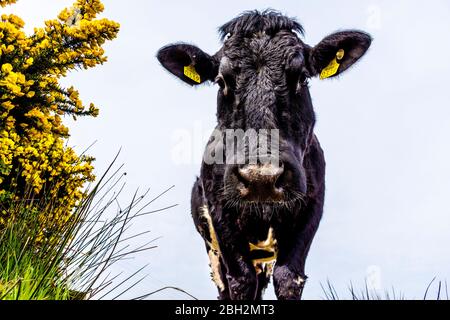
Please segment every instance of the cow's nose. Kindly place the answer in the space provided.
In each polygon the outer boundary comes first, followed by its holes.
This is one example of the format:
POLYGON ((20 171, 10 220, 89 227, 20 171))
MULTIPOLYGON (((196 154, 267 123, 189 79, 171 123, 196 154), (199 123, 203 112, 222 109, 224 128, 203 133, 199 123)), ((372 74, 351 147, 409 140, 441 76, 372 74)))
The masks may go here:
POLYGON ((277 166, 269 163, 267 164, 249 164, 239 168, 238 171, 239 176, 249 185, 257 185, 274 186, 279 178, 283 174, 284 170, 283 165, 277 166))

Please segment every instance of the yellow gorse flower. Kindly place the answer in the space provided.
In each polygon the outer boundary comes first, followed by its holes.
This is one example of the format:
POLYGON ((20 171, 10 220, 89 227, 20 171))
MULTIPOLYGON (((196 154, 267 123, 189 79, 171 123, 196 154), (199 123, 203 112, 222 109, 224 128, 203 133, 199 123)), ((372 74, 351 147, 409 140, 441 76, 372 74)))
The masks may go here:
POLYGON ((15 3, 18 0, 0 0, 0 5, 1 7, 5 7, 6 5, 15 3))
MULTIPOLYGON (((0 16, 0 202, 7 194, 17 199, 30 192, 34 198, 47 197, 53 199, 53 220, 62 223, 68 219, 74 207, 83 195, 82 189, 85 183, 94 180, 92 161, 91 157, 77 155, 74 150, 66 145, 66 139, 69 135, 68 130, 63 124, 61 116, 98 116, 98 109, 93 104, 83 105, 78 91, 73 87, 65 88, 60 85, 59 79, 75 68, 92 68, 107 61, 102 46, 108 40, 115 39, 119 30, 119 23, 105 19, 98 19, 97 15, 105 9, 100 0, 77 0, 71 8, 66 8, 58 15, 57 19, 46 21, 43 28, 35 28, 33 34, 27 36, 23 30, 24 22, 19 16, 4 14, 0 16)), ((15 0, 0 0, 0 7, 15 3, 15 0)), ((0 215, 0 228, 5 221, 11 217, 0 215)))

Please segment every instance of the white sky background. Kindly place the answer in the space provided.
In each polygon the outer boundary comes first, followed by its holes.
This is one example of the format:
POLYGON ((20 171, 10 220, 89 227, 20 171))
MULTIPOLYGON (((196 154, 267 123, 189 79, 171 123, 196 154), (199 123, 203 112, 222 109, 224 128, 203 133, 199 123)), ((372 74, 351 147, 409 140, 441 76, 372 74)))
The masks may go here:
MULTIPOLYGON (((194 90, 165 72, 154 57, 158 49, 171 42, 184 41, 193 43, 212 54, 220 47, 216 28, 245 10, 271 7, 298 18, 306 30, 305 42, 314 45, 328 34, 339 29, 356 28, 370 32, 375 37, 370 51, 359 64, 337 80, 311 81, 311 92, 318 120, 316 131, 324 149, 327 161, 327 190, 324 217, 307 261, 306 270, 309 277, 304 296, 308 299, 323 298, 320 284, 330 279, 342 295, 346 297, 350 282, 362 290, 366 276, 380 284, 382 290, 390 290, 392 286, 410 298, 420 298, 433 277, 450 280, 450 256, 448 252, 450 221, 448 202, 450 186, 450 124, 448 77, 450 68, 448 32, 450 28, 450 5, 448 1, 314 1, 151 1, 145 0, 121 1, 105 0, 105 16, 121 23, 120 37, 106 46, 109 63, 92 70, 72 73, 65 82, 78 88, 84 100, 101 106, 99 118, 67 122, 72 134, 71 143, 81 150, 97 140, 90 153, 97 158, 97 172, 101 174, 121 146, 120 161, 126 164, 129 199, 136 188, 150 188, 154 196, 173 184, 177 187, 151 208, 178 203, 179 207, 148 217, 135 227, 137 231, 150 229, 152 237, 162 236, 156 249, 116 267, 129 273, 148 263, 148 278, 126 297, 133 297, 169 285, 181 287, 198 298, 214 299, 218 293, 209 278, 208 260, 202 240, 195 230, 190 214, 190 189, 199 171, 203 142, 194 136, 193 159, 189 165, 177 164, 172 155, 175 133, 180 130, 209 132, 215 126, 216 88, 208 85, 194 90)), ((55 16, 63 7, 71 5, 72 0, 21 0, 16 4, 1 11, 17 13, 25 19, 28 30, 55 16)), ((181 294, 170 291, 152 298, 185 298, 181 294)), ((271 286, 265 298, 274 298, 271 286)))

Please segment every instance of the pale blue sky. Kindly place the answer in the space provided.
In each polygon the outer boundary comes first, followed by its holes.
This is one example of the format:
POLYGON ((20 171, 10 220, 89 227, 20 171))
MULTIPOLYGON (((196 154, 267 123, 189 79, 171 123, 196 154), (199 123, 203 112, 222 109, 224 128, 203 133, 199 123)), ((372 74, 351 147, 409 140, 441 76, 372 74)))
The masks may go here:
MULTIPOLYGON (((122 26, 119 38, 106 46, 109 63, 90 71, 73 73, 64 81, 78 88, 86 102, 92 101, 101 107, 100 118, 68 122, 72 133, 71 144, 83 148, 97 141, 91 152, 97 159, 97 172, 102 172, 121 146, 123 150, 120 160, 126 165, 130 198, 135 188, 151 187, 154 195, 172 185, 177 186, 158 205, 179 203, 177 208, 147 218, 136 230, 150 229, 153 236, 162 236, 156 249, 131 261, 125 261, 116 267, 130 272, 147 263, 149 277, 133 292, 132 297, 168 285, 179 286, 199 298, 214 299, 217 291, 209 279, 208 261, 201 238, 195 231, 189 212, 190 189, 200 166, 201 147, 194 147, 192 164, 177 164, 171 154, 174 144, 173 135, 180 130, 209 131, 215 126, 216 87, 209 86, 193 89, 180 83, 161 68, 155 58, 157 49, 171 42, 182 41, 192 42, 211 54, 220 47, 216 28, 244 10, 273 8, 298 18, 306 29, 305 42, 314 45, 328 34, 339 29, 356 28, 370 32, 375 37, 370 51, 358 65, 337 80, 311 82, 311 92, 318 120, 316 131, 324 149, 327 161, 327 190, 324 217, 307 262, 308 283, 303 297, 311 299, 324 297, 319 284, 329 278, 342 293, 351 282, 362 288, 369 266, 376 266, 383 290, 394 287, 412 298, 421 297, 431 278, 450 279, 450 257, 447 246, 450 241, 450 210, 447 202, 450 188, 450 114, 448 80, 450 68, 448 31, 450 27, 450 4, 446 1, 349 1, 162 1, 135 0, 126 2, 105 0, 105 16, 120 22, 122 26)), ((26 20, 28 29, 57 14, 61 8, 71 4, 73 0, 20 0, 17 4, 1 11, 16 12, 26 20)), ((179 293, 167 292, 154 298, 183 298, 179 293)), ((265 298, 274 297, 270 286, 265 298)))

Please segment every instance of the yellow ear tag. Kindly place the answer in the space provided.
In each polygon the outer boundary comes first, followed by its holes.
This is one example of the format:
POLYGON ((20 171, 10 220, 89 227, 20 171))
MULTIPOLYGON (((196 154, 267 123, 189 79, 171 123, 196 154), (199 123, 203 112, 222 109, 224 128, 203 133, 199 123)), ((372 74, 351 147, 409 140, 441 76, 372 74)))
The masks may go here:
POLYGON ((344 50, 340 49, 336 54, 336 58, 332 60, 328 66, 321 71, 320 78, 322 80, 328 78, 336 74, 338 70, 340 65, 340 61, 341 61, 345 54, 344 50))
POLYGON ((184 75, 190 79, 198 83, 201 83, 201 78, 200 76, 195 69, 193 65, 189 65, 184 67, 184 75))

